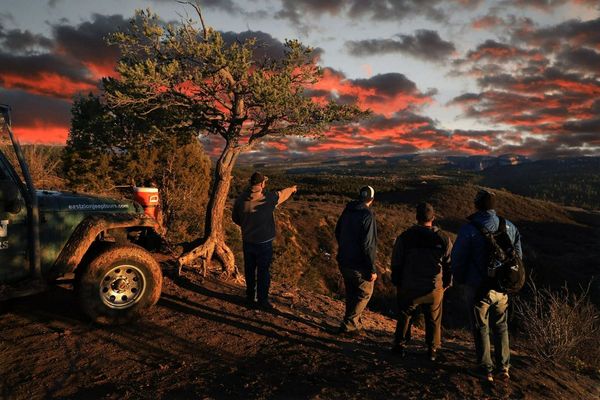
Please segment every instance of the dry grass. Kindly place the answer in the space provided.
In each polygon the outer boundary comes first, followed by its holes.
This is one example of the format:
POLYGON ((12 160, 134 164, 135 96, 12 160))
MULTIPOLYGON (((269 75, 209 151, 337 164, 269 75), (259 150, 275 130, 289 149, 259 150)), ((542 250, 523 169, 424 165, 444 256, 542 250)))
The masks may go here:
POLYGON ((600 314, 597 308, 589 301, 589 286, 578 294, 569 290, 566 285, 559 290, 553 290, 537 287, 534 282, 529 281, 530 295, 526 298, 518 298, 515 303, 515 310, 522 326, 523 332, 535 357, 543 361, 564 362, 576 358, 595 369, 600 368, 600 314))

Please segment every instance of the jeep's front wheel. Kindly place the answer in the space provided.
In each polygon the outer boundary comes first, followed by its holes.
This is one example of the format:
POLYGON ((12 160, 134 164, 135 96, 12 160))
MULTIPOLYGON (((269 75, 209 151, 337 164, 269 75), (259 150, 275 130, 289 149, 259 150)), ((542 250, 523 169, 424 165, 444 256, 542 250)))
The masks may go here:
POLYGON ((159 300, 162 286, 162 275, 159 265, 149 252, 138 246, 128 245, 124 246, 113 246, 103 251, 98 255, 78 273, 77 284, 77 294, 83 311, 95 322, 103 324, 123 324, 141 316, 159 300))

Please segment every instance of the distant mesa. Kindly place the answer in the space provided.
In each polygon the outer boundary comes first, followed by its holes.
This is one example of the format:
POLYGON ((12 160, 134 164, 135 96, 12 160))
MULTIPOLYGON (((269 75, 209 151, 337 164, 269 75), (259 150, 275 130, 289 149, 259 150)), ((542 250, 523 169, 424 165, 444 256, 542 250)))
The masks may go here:
POLYGON ((531 162, 531 160, 525 156, 514 154, 506 154, 498 156, 453 156, 429 154, 409 154, 405 155, 382 157, 361 155, 361 156, 322 159, 317 157, 304 160, 295 160, 290 163, 290 159, 283 162, 278 160, 271 163, 260 162, 252 164, 256 168, 262 168, 281 165, 292 166, 292 170, 288 169, 288 172, 297 173, 315 172, 315 168, 320 170, 327 167, 356 167, 389 166, 406 165, 406 163, 413 163, 423 165, 447 165, 451 167, 464 170, 479 171, 494 167, 521 165, 522 164, 531 162))
POLYGON ((532 161, 524 156, 513 154, 506 154, 497 157, 489 156, 451 156, 447 157, 449 162, 456 167, 461 169, 482 171, 488 168, 502 166, 517 165, 532 161))

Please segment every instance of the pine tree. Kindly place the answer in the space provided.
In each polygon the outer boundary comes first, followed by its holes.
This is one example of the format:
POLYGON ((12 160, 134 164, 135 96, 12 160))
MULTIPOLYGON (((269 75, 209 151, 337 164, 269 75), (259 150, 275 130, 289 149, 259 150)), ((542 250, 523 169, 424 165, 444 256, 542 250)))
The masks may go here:
POLYGON ((162 140, 165 135, 182 138, 192 135, 210 135, 222 138, 223 148, 214 169, 214 179, 206 214, 204 238, 200 245, 178 258, 180 264, 202 266, 216 256, 228 273, 236 273, 233 253, 224 241, 223 216, 232 177, 232 171, 240 154, 254 148, 266 140, 290 135, 315 137, 321 135, 334 124, 352 122, 368 114, 352 105, 315 101, 304 90, 319 80, 323 73, 315 62, 312 49, 295 40, 287 40, 285 56, 280 59, 258 58, 256 40, 250 39, 243 42, 226 43, 219 32, 205 26, 198 4, 193 4, 201 23, 200 29, 191 18, 176 26, 162 24, 158 16, 149 11, 138 11, 127 30, 112 35, 110 42, 119 46, 121 55, 117 68, 119 77, 103 79, 104 95, 110 108, 118 110, 143 123, 149 120, 160 121, 163 129, 147 131, 156 140, 162 140))

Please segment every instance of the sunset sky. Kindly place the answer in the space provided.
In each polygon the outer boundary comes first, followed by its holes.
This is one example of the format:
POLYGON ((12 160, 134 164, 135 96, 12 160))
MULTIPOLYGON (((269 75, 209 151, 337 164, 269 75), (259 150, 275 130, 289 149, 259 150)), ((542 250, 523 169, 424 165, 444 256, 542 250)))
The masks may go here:
MULTIPOLYGON (((600 155, 600 2, 596 0, 267 0, 201 0, 206 22, 230 38, 258 37, 261 42, 277 49, 285 38, 296 38, 318 50, 325 77, 313 90, 316 94, 357 103, 373 111, 373 117, 361 123, 332 131, 321 141, 291 138, 265 145, 250 156, 257 160, 273 157, 293 158, 407 154, 416 152, 447 154, 522 154, 537 158, 576 155, 600 155)), ((13 106, 15 131, 23 142, 64 143, 69 132, 71 99, 79 94, 97 90, 100 77, 113 74, 117 51, 104 44, 103 37, 126 24, 136 9, 149 8, 166 21, 178 22, 193 10, 173 0, 0 0, 0 102, 13 106)))

